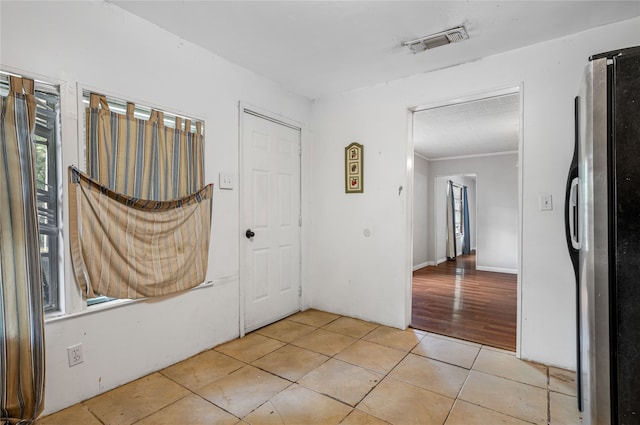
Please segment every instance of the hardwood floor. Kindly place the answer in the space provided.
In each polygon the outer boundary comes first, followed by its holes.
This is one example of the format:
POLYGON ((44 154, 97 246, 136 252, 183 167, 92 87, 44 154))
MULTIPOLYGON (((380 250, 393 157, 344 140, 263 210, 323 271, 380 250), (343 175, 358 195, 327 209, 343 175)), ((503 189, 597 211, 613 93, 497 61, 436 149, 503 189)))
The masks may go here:
POLYGON ((460 256, 454 261, 447 261, 437 266, 429 266, 413 272, 413 288, 412 327, 504 349, 515 351, 516 343, 516 311, 517 307, 516 290, 516 275, 475 270, 476 262, 474 252, 470 255, 460 256))

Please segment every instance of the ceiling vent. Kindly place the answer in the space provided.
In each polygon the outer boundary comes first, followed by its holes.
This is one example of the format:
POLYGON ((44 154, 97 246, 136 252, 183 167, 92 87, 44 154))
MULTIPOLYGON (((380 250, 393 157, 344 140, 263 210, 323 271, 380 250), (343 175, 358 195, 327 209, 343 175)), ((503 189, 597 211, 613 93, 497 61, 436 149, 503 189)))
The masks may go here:
POLYGON ((461 41, 469 38, 469 37, 463 25, 455 28, 410 41, 403 43, 403 45, 408 47, 413 54, 415 54, 426 50, 461 41))

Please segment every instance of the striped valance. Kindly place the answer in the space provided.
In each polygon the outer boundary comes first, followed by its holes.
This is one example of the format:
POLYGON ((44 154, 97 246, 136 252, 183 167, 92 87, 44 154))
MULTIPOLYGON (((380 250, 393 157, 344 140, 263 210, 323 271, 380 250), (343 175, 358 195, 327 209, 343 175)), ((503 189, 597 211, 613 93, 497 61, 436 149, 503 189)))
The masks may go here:
POLYGON ((164 126, 164 114, 153 109, 148 120, 134 118, 134 104, 128 102, 125 115, 110 111, 106 97, 95 93, 91 93, 89 106, 86 110, 86 162, 87 174, 103 185, 119 193, 138 198, 162 201, 184 197, 199 190, 204 185, 203 166, 203 147, 202 122, 196 122, 196 132, 191 132, 191 120, 176 118, 175 128, 164 126))
POLYGON ((159 296, 192 288, 204 282, 208 261, 213 185, 207 185, 188 196, 170 201, 150 201, 116 193, 71 166, 69 173, 70 242, 73 267, 76 279, 86 298, 92 298, 100 295, 117 298, 137 298, 159 296))

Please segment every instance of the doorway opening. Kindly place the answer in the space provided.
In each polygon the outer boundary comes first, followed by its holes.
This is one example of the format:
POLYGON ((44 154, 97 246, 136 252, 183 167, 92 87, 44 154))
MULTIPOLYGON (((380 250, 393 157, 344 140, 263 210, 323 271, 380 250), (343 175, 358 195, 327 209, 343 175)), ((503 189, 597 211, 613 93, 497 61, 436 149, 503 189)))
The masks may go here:
POLYGON ((413 241, 413 264, 411 325, 416 328, 509 350, 516 351, 520 316, 518 311, 521 198, 521 174, 519 168, 521 145, 521 103, 520 88, 516 87, 415 109, 413 113, 414 176, 412 237, 413 241))

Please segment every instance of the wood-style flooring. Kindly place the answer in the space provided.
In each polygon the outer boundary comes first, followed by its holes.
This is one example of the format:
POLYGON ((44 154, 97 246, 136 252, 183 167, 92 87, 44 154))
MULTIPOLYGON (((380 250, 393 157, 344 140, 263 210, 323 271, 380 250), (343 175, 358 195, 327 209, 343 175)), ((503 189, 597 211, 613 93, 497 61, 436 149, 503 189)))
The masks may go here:
POLYGON ((517 307, 516 288, 516 275, 475 270, 476 265, 475 252, 470 255, 460 256, 454 261, 447 261, 437 266, 429 266, 413 272, 413 288, 412 327, 419 329, 450 336, 512 351, 516 349, 516 311, 517 307))

